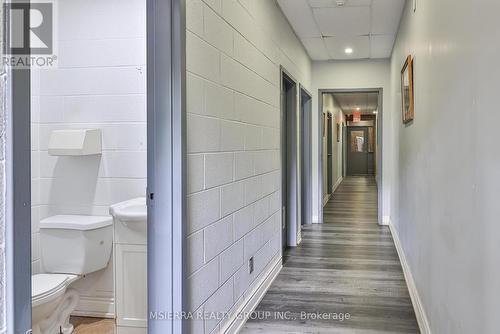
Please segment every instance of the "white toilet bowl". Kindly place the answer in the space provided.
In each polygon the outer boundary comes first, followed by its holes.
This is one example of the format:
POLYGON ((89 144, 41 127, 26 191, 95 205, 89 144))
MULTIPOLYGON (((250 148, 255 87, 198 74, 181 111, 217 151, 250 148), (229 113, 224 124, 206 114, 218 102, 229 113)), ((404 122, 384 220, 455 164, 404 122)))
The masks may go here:
POLYGON ((84 275, 106 268, 111 255, 112 241, 112 218, 108 216, 87 216, 65 215, 46 218, 40 222, 41 256, 44 268, 48 273, 32 275, 32 334, 69 334, 73 333, 73 327, 69 322, 70 315, 78 305, 79 295, 77 291, 71 288, 71 284, 84 275))
POLYGON ((48 333, 59 333, 68 334, 73 331, 73 326, 69 324, 69 318, 71 311, 75 308, 78 303, 78 295, 73 289, 68 289, 69 285, 79 278, 77 275, 55 274, 38 274, 32 276, 32 312, 33 334, 48 333))

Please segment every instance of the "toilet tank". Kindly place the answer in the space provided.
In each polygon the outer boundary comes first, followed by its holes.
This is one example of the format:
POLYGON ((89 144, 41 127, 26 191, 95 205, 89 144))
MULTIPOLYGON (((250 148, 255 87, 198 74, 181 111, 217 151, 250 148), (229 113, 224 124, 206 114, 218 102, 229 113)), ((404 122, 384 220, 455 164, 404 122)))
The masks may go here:
POLYGON ((110 258, 113 240, 112 216, 106 216, 62 215, 57 215, 44 219, 40 223, 40 238, 41 258, 45 272, 50 273, 64 273, 82 275, 97 271, 106 268, 110 258))

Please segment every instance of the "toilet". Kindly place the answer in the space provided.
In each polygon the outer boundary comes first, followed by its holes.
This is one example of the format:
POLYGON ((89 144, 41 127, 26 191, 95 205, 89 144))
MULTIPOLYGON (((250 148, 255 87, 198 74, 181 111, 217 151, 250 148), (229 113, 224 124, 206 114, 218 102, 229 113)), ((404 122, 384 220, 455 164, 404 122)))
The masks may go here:
POLYGON ((59 215, 50 217, 40 221, 40 241, 42 265, 45 273, 32 275, 32 334, 51 334, 58 333, 69 334, 73 332, 73 327, 69 322, 69 317, 78 304, 79 295, 76 289, 72 289, 72 284, 85 275, 106 268, 111 257, 113 238, 112 216, 59 215))

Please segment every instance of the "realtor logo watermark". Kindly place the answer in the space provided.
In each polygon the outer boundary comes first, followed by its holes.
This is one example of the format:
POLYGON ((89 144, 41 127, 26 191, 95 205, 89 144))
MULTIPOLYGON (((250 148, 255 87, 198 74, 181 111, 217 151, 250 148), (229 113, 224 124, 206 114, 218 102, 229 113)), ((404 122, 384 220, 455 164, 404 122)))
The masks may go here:
POLYGON ((56 27, 56 6, 54 1, 47 1, 21 2, 17 1, 4 3, 4 12, 9 24, 9 28, 4 31, 4 54, 2 60, 4 64, 13 68, 26 68, 31 67, 52 68, 57 65, 57 60, 56 49, 57 44, 56 27))

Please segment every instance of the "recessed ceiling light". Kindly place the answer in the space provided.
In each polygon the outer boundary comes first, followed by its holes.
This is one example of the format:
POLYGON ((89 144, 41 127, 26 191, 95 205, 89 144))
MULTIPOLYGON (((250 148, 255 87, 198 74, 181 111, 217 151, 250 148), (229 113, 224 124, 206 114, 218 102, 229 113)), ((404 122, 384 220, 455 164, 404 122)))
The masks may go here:
POLYGON ((360 111, 360 107, 357 107, 356 110, 359 111, 360 111))
POLYGON ((352 54, 353 53, 353 49, 349 47, 345 49, 345 53, 348 54, 352 54))

